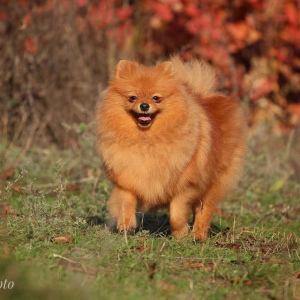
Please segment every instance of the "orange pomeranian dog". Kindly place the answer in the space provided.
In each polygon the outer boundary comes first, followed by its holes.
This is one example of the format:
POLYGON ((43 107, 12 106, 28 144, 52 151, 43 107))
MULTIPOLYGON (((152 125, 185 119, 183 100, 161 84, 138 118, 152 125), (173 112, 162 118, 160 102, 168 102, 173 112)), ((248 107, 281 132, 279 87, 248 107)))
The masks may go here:
POLYGON ((188 221, 191 213, 194 212, 193 234, 197 241, 207 238, 212 215, 216 210, 216 205, 236 183, 241 172, 246 146, 245 122, 241 107, 238 102, 229 97, 211 92, 214 82, 214 73, 210 66, 203 62, 195 60, 184 63, 177 55, 170 60, 150 67, 123 60, 118 63, 108 88, 105 92, 96 112, 98 150, 102 158, 108 176, 115 185, 108 204, 110 214, 116 221, 118 230, 133 230, 136 226, 136 210, 144 211, 169 207, 171 232, 176 239, 185 236, 189 233, 188 221))

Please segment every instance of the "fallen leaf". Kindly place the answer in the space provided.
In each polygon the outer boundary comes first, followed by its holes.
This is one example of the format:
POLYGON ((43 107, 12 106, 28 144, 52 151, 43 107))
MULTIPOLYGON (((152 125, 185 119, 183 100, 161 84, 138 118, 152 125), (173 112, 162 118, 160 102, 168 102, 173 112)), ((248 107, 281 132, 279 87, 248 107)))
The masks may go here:
POLYGON ((79 185, 68 185, 70 186, 66 186, 66 191, 76 191, 80 189, 79 185))
POLYGON ((270 191, 276 192, 280 190, 281 190, 285 182, 285 178, 284 180, 283 178, 278 180, 270 187, 270 191))
POLYGON ((149 279, 153 279, 155 274, 156 264, 157 263, 153 263, 150 268, 149 271, 149 279))
POLYGON ((9 179, 13 176, 15 169, 16 168, 10 168, 4 171, 0 174, 0 179, 5 180, 9 179))
POLYGON ((13 209, 8 206, 10 205, 4 204, 2 206, 2 217, 3 219, 6 215, 10 214, 8 215, 16 216, 20 216, 20 214, 16 213, 13 209))
POLYGON ((145 251, 147 252, 151 252, 151 248, 148 246, 147 246, 142 245, 136 248, 137 249, 139 253, 141 253, 145 251))
POLYGON ((253 282, 249 280, 247 280, 243 282, 244 284, 249 286, 253 286, 253 282))
POLYGON ((22 188, 19 186, 14 186, 13 185, 12 190, 19 193, 22 193, 22 188))
POLYGON ((253 286, 253 282, 249 280, 244 280, 243 282, 241 277, 237 277, 236 279, 231 279, 230 282, 234 284, 238 284, 242 282, 243 284, 249 286, 253 286))
POLYGON ((205 264, 201 262, 186 262, 184 265, 192 268, 203 269, 207 271, 210 271, 214 269, 215 267, 214 263, 210 262, 208 262, 205 264))
POLYGON ((60 243, 71 243, 75 240, 74 239, 72 235, 64 235, 62 236, 54 236, 52 239, 53 242, 60 243))
POLYGON ((233 243, 217 242, 216 241, 215 246, 219 247, 223 247, 231 249, 242 250, 242 245, 237 244, 233 243))
POLYGON ((300 279, 300 271, 297 271, 295 274, 296 278, 299 279, 300 279))

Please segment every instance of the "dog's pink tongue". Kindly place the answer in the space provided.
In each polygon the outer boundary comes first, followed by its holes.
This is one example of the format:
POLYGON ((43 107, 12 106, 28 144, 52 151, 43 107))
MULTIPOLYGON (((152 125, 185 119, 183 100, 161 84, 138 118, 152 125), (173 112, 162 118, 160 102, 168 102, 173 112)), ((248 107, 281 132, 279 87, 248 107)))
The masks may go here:
POLYGON ((141 121, 151 121, 151 118, 148 116, 140 116, 138 119, 141 121))

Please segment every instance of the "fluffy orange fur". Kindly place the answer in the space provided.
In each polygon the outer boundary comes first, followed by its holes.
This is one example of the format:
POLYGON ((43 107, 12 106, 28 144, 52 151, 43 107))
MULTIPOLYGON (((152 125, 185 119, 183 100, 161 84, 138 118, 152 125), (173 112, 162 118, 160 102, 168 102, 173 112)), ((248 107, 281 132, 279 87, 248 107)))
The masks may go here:
POLYGON ((216 210, 216 206, 235 185, 241 173, 246 146, 245 122, 241 107, 238 102, 231 98, 211 91, 214 84, 214 72, 208 64, 195 59, 185 64, 176 55, 171 60, 148 67, 134 62, 120 61, 96 111, 98 149, 103 161, 108 176, 115 186, 108 202, 110 216, 115 219, 119 230, 133 230, 136 226, 136 210, 144 211, 162 208, 169 208, 172 235, 177 238, 185 236, 189 233, 188 221, 191 213, 194 212, 193 234, 196 240, 206 239, 212 215, 216 210))

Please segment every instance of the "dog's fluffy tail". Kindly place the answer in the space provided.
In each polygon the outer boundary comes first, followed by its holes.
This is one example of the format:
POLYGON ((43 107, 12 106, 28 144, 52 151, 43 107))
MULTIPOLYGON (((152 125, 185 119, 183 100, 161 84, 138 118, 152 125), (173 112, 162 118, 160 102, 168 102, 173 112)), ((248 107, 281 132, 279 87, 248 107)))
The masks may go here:
POLYGON ((193 92, 197 94, 201 94, 203 96, 207 96, 213 92, 213 88, 215 83, 215 79, 216 75, 213 69, 209 64, 204 61, 193 59, 187 62, 183 62, 178 55, 171 57, 170 61, 172 62, 174 69, 176 75, 182 83, 188 87, 193 92))

